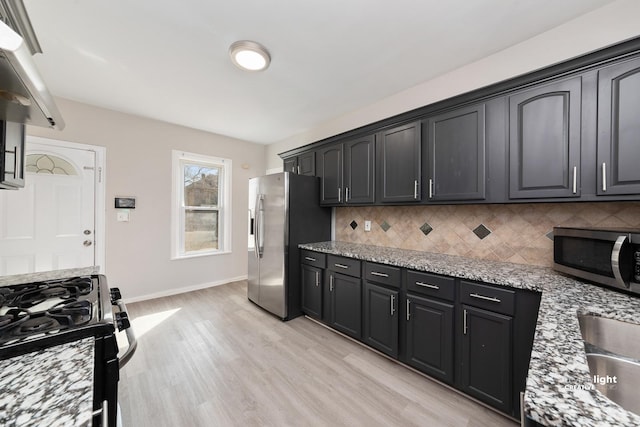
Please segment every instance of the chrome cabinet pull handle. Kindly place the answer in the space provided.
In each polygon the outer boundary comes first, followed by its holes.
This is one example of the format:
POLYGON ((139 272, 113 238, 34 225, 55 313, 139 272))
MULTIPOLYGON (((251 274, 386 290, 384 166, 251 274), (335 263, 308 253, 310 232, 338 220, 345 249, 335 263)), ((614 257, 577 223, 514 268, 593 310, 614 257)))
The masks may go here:
POLYGON ((305 256, 305 260, 311 261, 313 262, 317 261, 316 259, 311 257, 305 256))
POLYGON ((319 272, 316 271, 315 274, 316 277, 315 284, 317 288, 319 285, 319 272))
POLYGON ((577 192, 577 168, 575 165, 573 168, 573 184, 572 191, 573 189, 573 194, 576 194, 577 192))
POLYGON ((430 178, 429 181, 429 197, 430 199, 433 198, 433 179, 430 178))
POLYGON ((414 283, 419 286, 425 287, 437 290, 441 289, 440 288, 439 286, 430 284, 417 281, 414 283))
POLYGON ((338 201, 340 204, 341 200, 341 197, 342 191, 341 187, 338 187, 338 201))
POLYGON ((341 264, 335 263, 334 266, 344 269, 349 269, 349 266, 341 264))
POLYGON ((406 302, 406 320, 409 321, 410 319, 410 300, 407 299, 406 302))
POLYGON ((414 180, 414 199, 418 199, 418 180, 414 180))
POLYGON ((345 203, 348 202, 349 198, 349 187, 345 187, 345 203))
POLYGON ((606 163, 603 162, 602 165, 602 191, 605 192, 607 191, 607 187, 606 168, 606 163))
POLYGON ((333 290, 334 284, 333 286, 334 279, 333 275, 330 275, 330 292, 333 292, 333 290))
POLYGON ((467 311, 468 310, 464 309, 463 314, 463 334, 466 335, 467 333, 467 311))
POLYGON ((390 302, 391 309, 390 310, 390 315, 393 316, 395 312, 394 301, 395 303, 395 296, 393 295, 391 295, 390 302))
POLYGON ((384 277, 386 278, 390 276, 387 274, 374 271, 371 271, 370 274, 375 276, 384 277))
POLYGON ((297 174, 300 174, 300 167, 298 164, 297 169, 297 174))
POLYGON ((469 296, 475 298, 493 302, 500 303, 501 301, 500 299, 493 297, 489 297, 482 295, 478 295, 480 294, 472 293, 474 294, 469 294, 469 296))

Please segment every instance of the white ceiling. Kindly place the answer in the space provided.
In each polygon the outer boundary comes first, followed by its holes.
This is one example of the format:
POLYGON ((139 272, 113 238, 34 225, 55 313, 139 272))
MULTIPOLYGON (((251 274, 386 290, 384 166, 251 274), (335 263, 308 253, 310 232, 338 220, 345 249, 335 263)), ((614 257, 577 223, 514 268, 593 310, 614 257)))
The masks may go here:
POLYGON ((53 95, 72 100, 260 143, 272 143, 304 131, 330 119, 364 106, 520 42, 613 1, 609 0, 333 0, 198 0, 178 1, 155 0, 24 0, 44 53, 34 58, 53 95), (229 44, 242 39, 256 40, 266 46, 273 57, 270 69, 260 73, 243 72, 232 65, 228 55, 229 44))

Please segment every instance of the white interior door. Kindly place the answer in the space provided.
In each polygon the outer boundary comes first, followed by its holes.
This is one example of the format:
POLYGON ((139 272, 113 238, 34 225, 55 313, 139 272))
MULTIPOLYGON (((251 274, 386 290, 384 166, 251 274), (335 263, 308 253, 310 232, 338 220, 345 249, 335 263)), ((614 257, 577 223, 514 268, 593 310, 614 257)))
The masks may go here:
POLYGON ((18 274, 95 265, 95 177, 96 155, 94 151, 26 142, 26 169, 25 188, 15 191, 0 191, 0 275, 18 274))

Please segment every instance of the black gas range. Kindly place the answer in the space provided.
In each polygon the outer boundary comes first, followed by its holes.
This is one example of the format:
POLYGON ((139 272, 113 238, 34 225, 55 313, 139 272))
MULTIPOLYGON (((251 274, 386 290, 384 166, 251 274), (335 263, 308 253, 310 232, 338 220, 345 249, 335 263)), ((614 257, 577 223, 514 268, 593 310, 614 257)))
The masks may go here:
POLYGON ((117 385, 119 378, 119 370, 133 354, 136 348, 136 341, 118 288, 109 289, 105 275, 91 275, 4 286, 0 286, 0 360, 22 355, 53 346, 71 342, 90 337, 95 338, 94 389, 93 398, 94 417, 93 426, 115 426, 117 411, 117 385), (116 328, 120 331, 125 331, 129 344, 125 353, 118 358, 118 346, 116 336, 116 328))

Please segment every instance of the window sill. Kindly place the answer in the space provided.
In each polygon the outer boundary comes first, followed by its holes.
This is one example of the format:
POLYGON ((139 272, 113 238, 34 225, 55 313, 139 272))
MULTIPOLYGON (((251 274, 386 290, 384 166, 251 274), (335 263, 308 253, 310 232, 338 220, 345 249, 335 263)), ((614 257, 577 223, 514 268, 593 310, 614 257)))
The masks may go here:
POLYGON ((229 254, 233 253, 230 251, 218 251, 214 252, 194 253, 193 254, 175 255, 170 258, 170 260, 174 261, 175 260, 180 260, 187 259, 204 257, 208 256, 212 256, 229 254))

